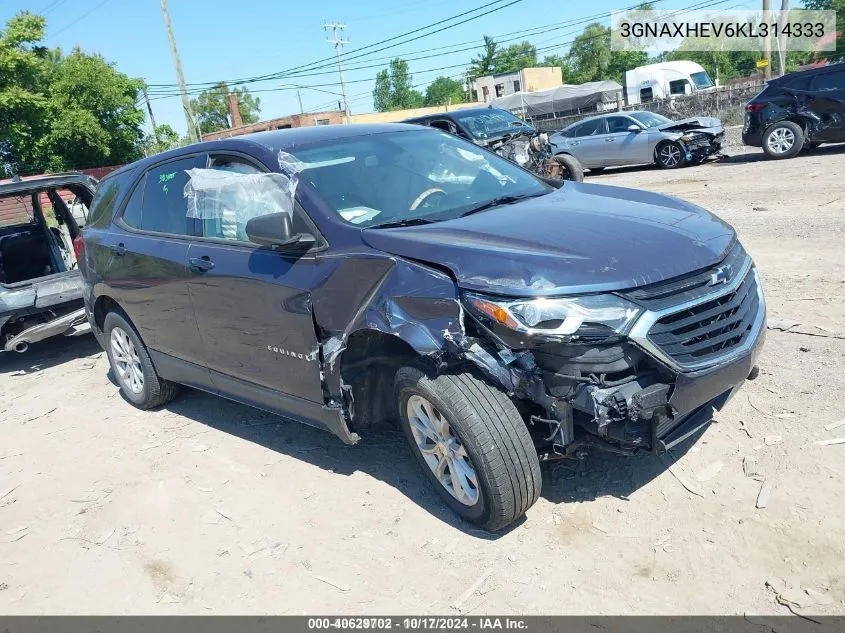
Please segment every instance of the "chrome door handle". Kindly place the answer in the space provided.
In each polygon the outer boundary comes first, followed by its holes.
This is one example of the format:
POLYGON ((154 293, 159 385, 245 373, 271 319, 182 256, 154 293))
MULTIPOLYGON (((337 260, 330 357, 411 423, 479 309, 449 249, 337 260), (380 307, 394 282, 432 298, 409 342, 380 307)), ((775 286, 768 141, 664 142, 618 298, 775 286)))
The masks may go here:
POLYGON ((214 268, 214 263, 206 256, 199 258, 190 258, 188 261, 188 265, 191 270, 196 272, 201 273, 205 272, 214 268))

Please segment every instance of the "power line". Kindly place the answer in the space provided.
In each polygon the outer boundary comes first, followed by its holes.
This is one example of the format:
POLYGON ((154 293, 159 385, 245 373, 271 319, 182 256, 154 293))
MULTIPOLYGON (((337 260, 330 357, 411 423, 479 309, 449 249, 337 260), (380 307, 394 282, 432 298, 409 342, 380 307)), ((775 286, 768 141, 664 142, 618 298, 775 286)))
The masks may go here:
MULTIPOLYGON (((732 0, 703 0, 684 9, 674 11, 671 15, 676 15, 687 11, 715 6, 731 2, 732 0)), ((466 62, 415 71, 413 74, 417 76, 467 66, 466 62)), ((548 52, 568 46, 578 40, 578 37, 535 49, 537 53, 548 52)), ((316 89, 320 87, 329 87, 339 85, 335 83, 328 83, 326 84, 300 85, 295 87, 306 89, 316 89)), ((167 98, 178 95, 178 93, 161 91, 150 94, 156 94, 155 98, 167 98)), ((354 102, 371 95, 370 91, 359 93, 348 99, 349 102, 354 102)), ((593 16, 564 22, 559 24, 576 24, 591 21, 593 16)), ((347 69, 352 71, 370 68, 382 67, 384 64, 373 64, 347 69)), ((274 89, 253 90, 250 92, 274 92, 287 90, 290 88, 272 88, 274 89)), ((371 82, 372 78, 345 81, 350 84, 371 82)), ((439 57, 443 55, 426 55, 421 57, 406 59, 406 61, 411 61, 433 57, 439 57)), ((204 90, 203 88, 195 88, 188 91, 192 94, 198 94, 204 90)), ((595 39, 607 36, 603 34, 597 34, 587 39, 595 39)), ((621 10, 631 10, 636 8, 640 5, 632 5, 621 10)), ((333 101, 318 107, 322 109, 334 104, 333 101)), ((333 71, 311 73, 315 74, 331 74, 333 71)), ((416 88, 429 82, 426 81, 412 87, 416 88)), ((452 76, 461 77, 463 72, 452 76)), ((655 0, 656 3, 664 0, 655 0)), ((602 17, 607 14, 598 14, 602 17)), ((548 32, 548 27, 543 31, 548 32)), ((477 48, 472 46, 470 50, 477 48)), ((445 47, 449 48, 455 44, 445 47)), ((457 50, 454 53, 463 51, 457 50)))
MULTIPOLYGON (((690 10, 703 9, 724 4, 733 0, 704 0, 686 8, 673 11, 670 16, 680 14, 690 10)), ((537 53, 550 51, 568 46, 579 40, 577 38, 544 47, 540 47, 535 49, 537 53)), ((371 95, 371 92, 356 94, 349 100, 354 102, 371 95)), ((444 70, 468 65, 464 63, 430 70, 444 70)), ((581 40, 584 41, 606 37, 606 34, 597 34, 581 40)), ((459 78, 463 76, 463 72, 451 76, 450 78, 459 78)), ((424 70, 414 72, 415 75, 424 74, 429 71, 424 70)), ((426 81, 411 87, 415 89, 427 83, 426 81)), ((621 10, 629 10, 637 8, 640 5, 636 5, 621 10)), ((741 4, 734 4, 733 7, 742 6, 741 4)), ((318 107, 322 109, 327 106, 322 105, 318 107)), ((655 2, 662 0, 655 0, 655 2)))
MULTIPOLYGON (((494 1, 419 28, 371 44, 355 50, 341 56, 344 61, 362 56, 361 52, 414 34, 476 12, 491 6, 498 4, 506 0, 494 0, 494 1), (347 57, 354 52, 355 56, 347 57)), ((283 78, 284 74, 335 61, 336 57, 329 57, 305 64, 270 74, 225 81, 222 82, 233 85, 240 85, 246 83, 283 78)), ((484 16, 522 1, 523 0, 512 0, 508 4, 497 7, 490 11, 472 17, 464 21, 447 26, 432 32, 421 35, 413 39, 386 47, 378 50, 385 50, 406 43, 420 39, 484 16)), ((221 82, 221 80, 209 82, 197 82, 190 85, 214 85, 221 82)), ((150 87, 172 87, 174 84, 150 84, 150 87)), ((373 51, 367 55, 379 51, 373 51)))
POLYGON ((67 30, 90 15, 110 1, 111 0, 103 0, 87 12, 61 29, 52 34, 49 39, 52 40, 56 38, 60 34, 67 30))

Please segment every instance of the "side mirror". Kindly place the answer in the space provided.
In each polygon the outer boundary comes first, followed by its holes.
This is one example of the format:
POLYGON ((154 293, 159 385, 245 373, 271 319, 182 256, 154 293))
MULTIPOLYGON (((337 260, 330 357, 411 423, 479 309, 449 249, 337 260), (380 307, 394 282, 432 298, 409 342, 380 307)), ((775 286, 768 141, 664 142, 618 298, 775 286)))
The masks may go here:
POLYGON ((638 133, 642 131, 642 129, 639 125, 631 124, 627 129, 629 132, 638 133))
POLYGON ((248 221, 245 230, 250 241, 259 245, 267 247, 282 253, 300 253, 306 251, 316 243, 315 237, 309 234, 293 234, 291 215, 284 212, 265 215, 253 218, 248 221))

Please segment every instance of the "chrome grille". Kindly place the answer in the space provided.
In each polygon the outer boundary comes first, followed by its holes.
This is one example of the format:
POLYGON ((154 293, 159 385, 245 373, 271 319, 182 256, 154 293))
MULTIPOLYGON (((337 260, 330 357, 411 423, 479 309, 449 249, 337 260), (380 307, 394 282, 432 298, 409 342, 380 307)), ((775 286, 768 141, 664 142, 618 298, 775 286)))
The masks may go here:
POLYGON ((760 306, 756 276, 750 268, 743 281, 736 289, 716 298, 660 318, 649 330, 648 337, 655 346, 681 366, 695 365, 718 358, 743 343, 752 331, 760 306))

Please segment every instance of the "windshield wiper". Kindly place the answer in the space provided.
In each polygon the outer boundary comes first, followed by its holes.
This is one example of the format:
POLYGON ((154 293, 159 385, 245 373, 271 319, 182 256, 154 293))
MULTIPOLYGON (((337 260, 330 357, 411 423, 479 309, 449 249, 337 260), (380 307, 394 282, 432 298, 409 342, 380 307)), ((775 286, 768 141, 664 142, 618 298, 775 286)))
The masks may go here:
POLYGON ((375 225, 367 228, 391 228, 411 226, 434 223, 434 220, 423 218, 407 218, 405 219, 397 220, 375 225))
POLYGON ((534 194, 514 195, 502 196, 498 197, 474 207, 463 213, 458 217, 465 217, 478 212, 490 209, 491 208, 515 203, 524 200, 541 196, 550 192, 542 192, 534 194))

